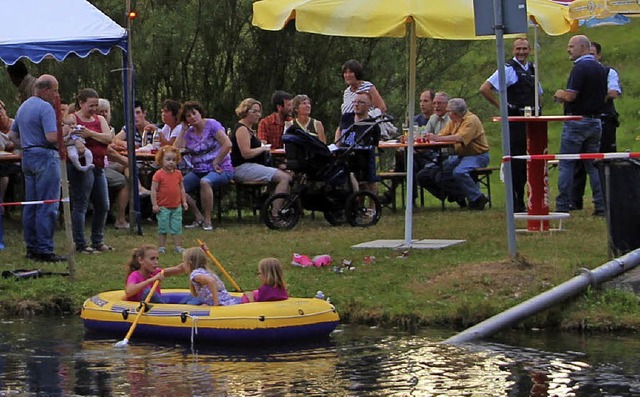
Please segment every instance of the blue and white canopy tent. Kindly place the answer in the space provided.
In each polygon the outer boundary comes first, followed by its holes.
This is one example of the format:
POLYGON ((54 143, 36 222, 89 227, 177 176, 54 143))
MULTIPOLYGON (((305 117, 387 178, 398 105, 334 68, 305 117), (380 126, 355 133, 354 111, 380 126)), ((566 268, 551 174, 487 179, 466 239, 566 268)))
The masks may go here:
MULTIPOLYGON (((133 100, 133 74, 127 30, 115 22, 86 0, 26 0, 14 1, 2 0, 0 4, 0 14, 5 16, 0 27, 0 60, 7 65, 15 64, 20 58, 26 58, 35 63, 39 63, 47 57, 62 61, 71 54, 84 58, 96 51, 106 55, 114 48, 120 48, 123 52, 123 83, 125 87, 125 119, 129 131, 133 130, 132 104, 133 100)), ((129 150, 135 162, 135 150, 129 150)), ((135 188, 137 193, 137 183, 132 183, 135 188)), ((134 139, 130 139, 132 148, 134 139)))
POLYGON ((24 56, 34 63, 38 63, 48 56, 62 62, 68 55, 73 54, 83 58, 95 51, 107 55, 115 46, 127 51, 127 31, 86 0, 21 0, 19 1, 0 1, 0 9, 5 17, 0 25, 0 58, 6 65, 11 65, 24 56))

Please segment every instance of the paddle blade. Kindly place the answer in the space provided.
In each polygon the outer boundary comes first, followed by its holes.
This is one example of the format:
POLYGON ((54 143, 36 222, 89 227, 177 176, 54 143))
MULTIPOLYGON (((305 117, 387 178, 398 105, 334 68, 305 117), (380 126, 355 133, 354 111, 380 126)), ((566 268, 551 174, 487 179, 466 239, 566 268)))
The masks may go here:
POLYGON ((126 338, 120 341, 115 343, 114 346, 120 348, 125 347, 129 346, 128 345, 129 340, 126 338))

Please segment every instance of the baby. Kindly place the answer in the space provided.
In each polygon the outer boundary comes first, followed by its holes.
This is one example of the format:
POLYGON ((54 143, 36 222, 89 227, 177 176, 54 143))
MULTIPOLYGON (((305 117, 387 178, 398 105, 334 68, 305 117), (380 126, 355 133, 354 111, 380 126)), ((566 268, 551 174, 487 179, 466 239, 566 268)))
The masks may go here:
POLYGON ((78 126, 74 115, 68 115, 63 118, 64 127, 71 130, 65 139, 67 148, 67 154, 69 159, 76 169, 83 172, 94 168, 92 152, 86 148, 84 139, 75 133, 78 126), (80 161, 81 157, 85 159, 85 166, 80 161))

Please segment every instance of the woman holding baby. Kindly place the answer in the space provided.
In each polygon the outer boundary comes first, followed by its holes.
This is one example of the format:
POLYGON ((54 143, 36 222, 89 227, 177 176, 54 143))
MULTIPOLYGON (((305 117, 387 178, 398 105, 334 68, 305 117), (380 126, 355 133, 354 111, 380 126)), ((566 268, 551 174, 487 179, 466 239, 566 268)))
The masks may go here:
POLYGON ((95 90, 88 88, 80 90, 75 101, 75 111, 73 115, 78 128, 73 133, 79 137, 85 140, 86 149, 92 153, 94 167, 83 172, 68 162, 67 168, 70 186, 72 209, 71 215, 72 221, 73 238, 78 252, 91 254, 96 252, 112 250, 112 248, 104 243, 104 231, 109 205, 107 183, 104 171, 107 146, 113 141, 113 133, 104 117, 97 114, 99 95, 95 90), (93 214, 91 224, 90 245, 85 239, 85 220, 89 201, 93 206, 93 214))

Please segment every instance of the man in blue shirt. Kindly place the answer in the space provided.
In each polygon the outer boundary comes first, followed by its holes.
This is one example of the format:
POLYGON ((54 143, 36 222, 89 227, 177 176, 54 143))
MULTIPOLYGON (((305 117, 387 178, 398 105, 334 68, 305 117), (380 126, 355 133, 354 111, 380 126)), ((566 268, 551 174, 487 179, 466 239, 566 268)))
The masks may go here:
MULTIPOLYGON (((60 167, 60 159, 57 146, 57 125, 56 116, 53 106, 55 100, 58 96, 58 82, 54 76, 44 74, 35 81, 35 94, 24 102, 18 109, 11 132, 12 139, 20 142, 22 149, 22 168, 25 184, 25 201, 53 200, 60 199, 61 180, 60 167)), ((65 261, 66 257, 55 255, 53 238, 59 202, 47 204, 27 205, 23 208, 23 231, 26 248, 26 257, 37 261, 54 262, 65 261)))
MULTIPOLYGON (((590 53, 591 42, 585 35, 576 35, 569 40, 567 51, 574 65, 568 80, 566 89, 558 89, 554 95, 555 100, 564 103, 564 115, 581 115, 583 120, 571 121, 563 122, 560 151, 561 154, 598 153, 602 132, 602 128, 600 116, 604 111, 605 100, 607 96, 607 71, 590 53)), ((556 199, 556 212, 568 212, 570 208, 575 169, 576 160, 560 160, 559 167, 558 189, 559 193, 556 199)), ((604 216, 604 201, 598 172, 593 165, 593 160, 579 160, 583 161, 590 178, 594 204, 593 216, 604 216)))

